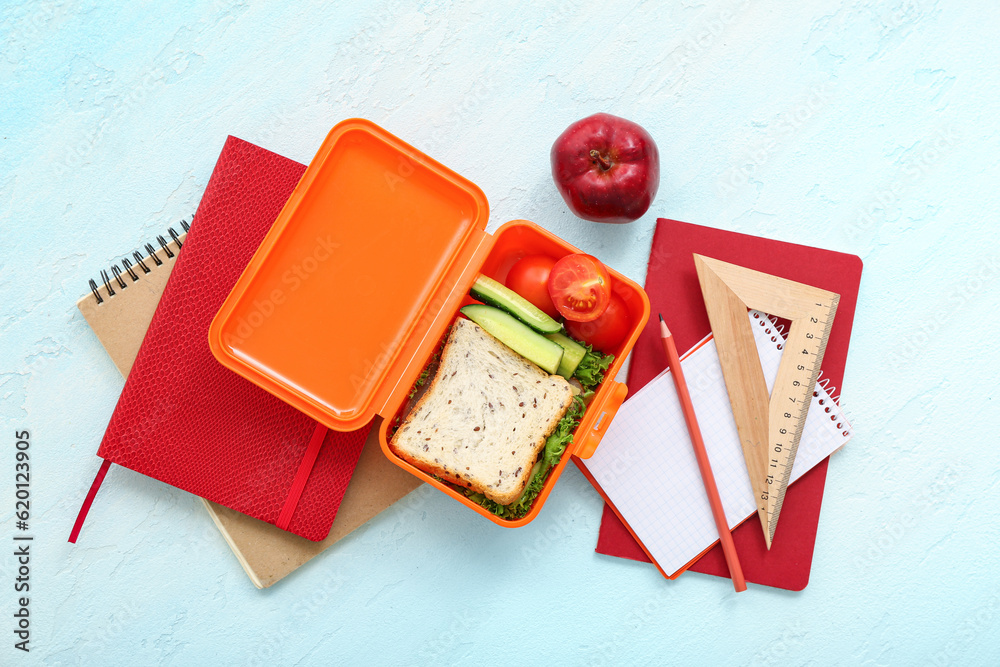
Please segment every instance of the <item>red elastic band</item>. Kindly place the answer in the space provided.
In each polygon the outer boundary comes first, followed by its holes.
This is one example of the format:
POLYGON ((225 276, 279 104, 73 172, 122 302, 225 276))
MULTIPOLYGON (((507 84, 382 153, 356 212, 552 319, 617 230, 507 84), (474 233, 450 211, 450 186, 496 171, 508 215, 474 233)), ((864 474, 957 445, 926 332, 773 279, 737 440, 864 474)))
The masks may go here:
POLYGON ((324 425, 317 423, 316 427, 299 466, 283 508, 275 525, 282 530, 287 530, 302 493, 309 478, 328 430, 324 425))
POLYGON ((105 458, 82 505, 68 540, 71 543, 76 543, 79 534, 94 499, 111 465, 111 461, 105 458))

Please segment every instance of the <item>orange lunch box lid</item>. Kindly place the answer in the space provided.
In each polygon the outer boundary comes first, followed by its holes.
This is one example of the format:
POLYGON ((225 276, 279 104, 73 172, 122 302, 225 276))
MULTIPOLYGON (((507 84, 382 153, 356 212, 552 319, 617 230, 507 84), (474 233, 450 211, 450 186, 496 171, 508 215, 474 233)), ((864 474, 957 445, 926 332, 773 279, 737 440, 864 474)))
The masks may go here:
POLYGON ((474 279, 492 238, 484 232, 489 213, 486 197, 476 185, 366 119, 350 119, 332 128, 272 227, 211 324, 208 341, 215 357, 224 365, 331 428, 344 431, 359 429, 375 415, 393 410, 403 400, 474 279))

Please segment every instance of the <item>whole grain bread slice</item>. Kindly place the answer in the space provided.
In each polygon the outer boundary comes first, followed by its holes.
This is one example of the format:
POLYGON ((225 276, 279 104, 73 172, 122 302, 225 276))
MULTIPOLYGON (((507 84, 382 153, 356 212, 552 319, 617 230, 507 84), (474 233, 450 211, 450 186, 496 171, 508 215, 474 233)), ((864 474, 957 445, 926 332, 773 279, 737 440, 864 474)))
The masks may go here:
POLYGON ((529 480, 533 465, 546 440, 572 403, 573 391, 564 377, 549 374, 516 353, 470 320, 459 319, 452 328, 443 349, 439 366, 432 382, 393 437, 390 446, 395 453, 415 466, 448 481, 471 489, 502 505, 510 504, 519 498, 529 480))

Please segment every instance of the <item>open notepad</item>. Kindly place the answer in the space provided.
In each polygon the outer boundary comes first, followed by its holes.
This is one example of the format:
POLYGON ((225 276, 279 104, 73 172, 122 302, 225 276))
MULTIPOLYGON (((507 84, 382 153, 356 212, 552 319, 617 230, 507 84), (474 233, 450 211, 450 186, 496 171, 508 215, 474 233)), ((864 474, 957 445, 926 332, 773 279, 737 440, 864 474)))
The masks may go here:
MULTIPOLYGON (((583 463, 589 476, 664 574, 671 577, 680 573, 719 538, 674 384, 667 369, 624 403, 594 455, 583 463)), ((681 362, 730 528, 734 527, 756 513, 755 501, 713 338, 709 335, 687 353, 681 362)), ((822 387, 817 384, 791 474, 792 482, 846 443, 852 434, 838 407, 822 387)), ((772 321, 764 313, 749 311, 764 377, 770 392, 779 367, 784 339, 772 321)), ((780 523, 775 539, 780 541, 780 523)))

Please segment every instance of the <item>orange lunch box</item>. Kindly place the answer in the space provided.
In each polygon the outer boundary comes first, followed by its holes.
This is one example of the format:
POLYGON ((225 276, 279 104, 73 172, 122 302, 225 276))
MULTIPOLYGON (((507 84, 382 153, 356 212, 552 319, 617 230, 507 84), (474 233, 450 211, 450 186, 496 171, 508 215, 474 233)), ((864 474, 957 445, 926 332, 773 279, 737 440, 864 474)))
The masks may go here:
POLYGON ((213 355, 224 365, 332 429, 344 431, 359 429, 377 415, 384 417, 379 434, 382 451, 394 463, 502 526, 515 527, 533 521, 571 456, 590 457, 627 394, 626 386, 613 380, 649 317, 649 301, 641 287, 612 269, 613 290, 625 300, 632 326, 575 432, 573 442, 551 473, 528 515, 518 520, 504 520, 395 455, 388 446, 388 430, 405 406, 412 387, 462 306, 472 302, 467 293, 480 271, 503 283, 511 266, 524 255, 543 254, 556 258, 581 251, 527 220, 506 222, 494 235, 487 234, 488 202, 479 187, 366 119, 342 121, 331 130, 268 233, 214 319, 208 335, 213 355))

